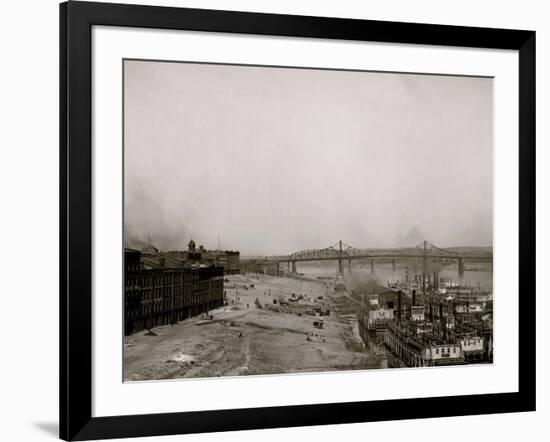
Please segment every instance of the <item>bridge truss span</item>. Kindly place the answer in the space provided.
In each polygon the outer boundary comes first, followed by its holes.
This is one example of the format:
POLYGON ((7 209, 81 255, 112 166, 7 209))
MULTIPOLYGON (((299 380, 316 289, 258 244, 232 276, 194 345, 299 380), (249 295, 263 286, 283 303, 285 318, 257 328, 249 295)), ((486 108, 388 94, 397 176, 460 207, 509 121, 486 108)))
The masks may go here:
POLYGON ((411 258, 462 259, 475 260, 473 259, 492 260, 492 252, 477 250, 470 250, 462 252, 438 247, 426 241, 426 242, 413 247, 403 248, 357 248, 342 242, 339 242, 328 247, 320 249, 306 249, 298 251, 288 255, 269 256, 261 257, 260 259, 283 262, 284 261, 307 261, 326 260, 349 259, 399 258, 411 258))

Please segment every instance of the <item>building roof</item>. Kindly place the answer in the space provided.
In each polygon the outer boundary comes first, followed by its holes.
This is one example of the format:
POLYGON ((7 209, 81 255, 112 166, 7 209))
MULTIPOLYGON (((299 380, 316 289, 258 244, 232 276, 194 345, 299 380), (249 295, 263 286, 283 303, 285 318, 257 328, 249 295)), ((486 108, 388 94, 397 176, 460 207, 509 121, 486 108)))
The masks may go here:
POLYGON ((173 256, 161 254, 149 255, 151 254, 142 254, 141 258, 141 262, 146 266, 154 269, 167 268, 183 268, 183 260, 179 258, 173 256))

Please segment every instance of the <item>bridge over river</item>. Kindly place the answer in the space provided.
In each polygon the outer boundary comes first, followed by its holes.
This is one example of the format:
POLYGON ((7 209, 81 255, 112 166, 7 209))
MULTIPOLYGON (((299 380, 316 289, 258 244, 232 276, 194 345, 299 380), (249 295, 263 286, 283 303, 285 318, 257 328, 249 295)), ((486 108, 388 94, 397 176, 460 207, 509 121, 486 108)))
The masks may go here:
POLYGON ((445 264, 458 262, 458 276, 463 276, 465 262, 492 263, 493 257, 493 252, 482 249, 469 248, 463 251, 464 248, 446 249, 438 247, 426 241, 413 247, 399 248, 384 248, 362 249, 348 245, 341 241, 326 248, 301 250, 288 255, 266 256, 257 257, 250 260, 243 260, 243 264, 252 263, 257 267, 274 267, 277 275, 281 270, 281 266, 286 266, 288 272, 296 273, 296 262, 337 261, 339 274, 344 274, 344 262, 348 261, 348 271, 352 272, 352 260, 370 260, 371 270, 373 272, 376 261, 391 261, 394 270, 398 261, 417 259, 422 261, 423 274, 426 274, 429 263, 439 262, 445 264))

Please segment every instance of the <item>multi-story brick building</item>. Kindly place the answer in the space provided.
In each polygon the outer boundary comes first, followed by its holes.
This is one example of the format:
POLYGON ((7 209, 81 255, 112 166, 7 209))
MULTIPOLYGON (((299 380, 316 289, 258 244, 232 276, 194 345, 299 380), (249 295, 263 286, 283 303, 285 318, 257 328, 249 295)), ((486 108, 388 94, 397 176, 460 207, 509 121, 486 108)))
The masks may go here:
POLYGON ((166 259, 179 260, 183 266, 203 265, 223 267, 225 275, 235 274, 239 274, 241 270, 240 259, 240 252, 229 250, 206 250, 202 244, 197 249, 195 242, 191 239, 188 245, 188 250, 182 251, 177 250, 164 253, 154 253, 150 255, 155 259, 159 259, 162 257, 166 259))
POLYGON ((209 253, 214 256, 216 261, 216 265, 224 267, 224 274, 236 274, 240 273, 240 251, 228 251, 230 250, 222 251, 214 251, 209 253))
POLYGON ((171 324, 200 314, 223 305, 223 282, 224 268, 215 266, 195 268, 170 267, 170 262, 160 259, 154 268, 142 264, 141 252, 130 249, 125 249, 125 335, 141 330, 153 328, 160 325, 171 324))

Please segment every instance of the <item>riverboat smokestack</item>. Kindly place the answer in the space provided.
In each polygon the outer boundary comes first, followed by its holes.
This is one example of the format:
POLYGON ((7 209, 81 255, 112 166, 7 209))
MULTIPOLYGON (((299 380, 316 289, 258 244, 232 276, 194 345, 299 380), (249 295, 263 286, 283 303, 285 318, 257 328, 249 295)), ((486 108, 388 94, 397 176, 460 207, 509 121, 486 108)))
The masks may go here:
POLYGON ((412 291, 412 306, 416 306, 416 291, 414 288, 412 291))
POLYGON ((398 322, 400 322, 402 315, 402 292, 400 289, 398 292, 398 297, 397 301, 398 301, 397 305, 398 309, 398 322))
POLYGON ((441 302, 439 305, 439 315, 441 331, 441 336, 444 337, 446 336, 446 324, 444 320, 443 311, 443 305, 441 302))

